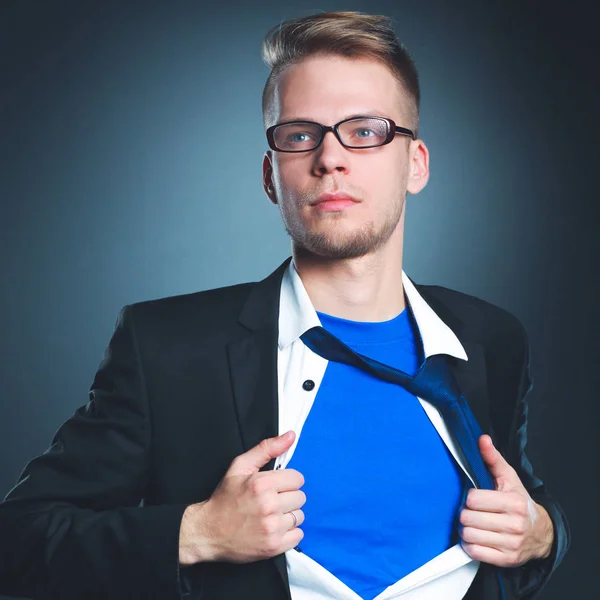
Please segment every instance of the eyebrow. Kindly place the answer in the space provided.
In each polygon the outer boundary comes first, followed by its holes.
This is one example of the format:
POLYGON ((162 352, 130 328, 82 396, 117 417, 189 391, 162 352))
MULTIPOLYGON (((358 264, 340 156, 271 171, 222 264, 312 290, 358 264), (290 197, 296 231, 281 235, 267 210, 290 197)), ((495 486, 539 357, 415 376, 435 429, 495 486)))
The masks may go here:
MULTIPOLYGON (((380 116, 382 113, 382 111, 376 110, 366 110, 368 111, 357 112, 344 116, 340 121, 357 117, 364 116, 380 116)), ((313 119, 306 117, 289 117, 291 118, 279 119, 278 123, 293 121, 301 121, 318 122, 313 119)))

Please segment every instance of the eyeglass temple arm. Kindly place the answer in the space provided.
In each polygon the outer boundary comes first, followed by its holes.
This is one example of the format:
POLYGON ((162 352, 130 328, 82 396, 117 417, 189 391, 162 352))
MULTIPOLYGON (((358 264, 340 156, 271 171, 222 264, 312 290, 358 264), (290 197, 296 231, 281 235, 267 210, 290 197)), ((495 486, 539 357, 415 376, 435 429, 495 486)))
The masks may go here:
POLYGON ((417 140, 417 137, 413 131, 396 125, 395 129, 395 133, 397 133, 410 136, 413 140, 417 140))

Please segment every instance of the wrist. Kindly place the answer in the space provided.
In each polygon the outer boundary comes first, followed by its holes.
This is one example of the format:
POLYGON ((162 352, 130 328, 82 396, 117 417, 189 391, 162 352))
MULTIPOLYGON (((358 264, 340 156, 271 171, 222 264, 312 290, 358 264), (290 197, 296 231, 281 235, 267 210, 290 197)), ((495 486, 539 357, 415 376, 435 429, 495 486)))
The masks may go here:
POLYGON ((205 562, 213 560, 209 537, 204 526, 205 510, 206 501, 198 503, 192 504, 187 507, 183 515, 180 529, 179 544, 179 562, 181 566, 191 565, 200 562, 205 562))
POLYGON ((536 503, 536 509, 538 513, 541 533, 540 537, 541 545, 540 543, 539 559, 549 558, 554 540, 554 529, 552 521, 546 509, 541 505, 536 503))

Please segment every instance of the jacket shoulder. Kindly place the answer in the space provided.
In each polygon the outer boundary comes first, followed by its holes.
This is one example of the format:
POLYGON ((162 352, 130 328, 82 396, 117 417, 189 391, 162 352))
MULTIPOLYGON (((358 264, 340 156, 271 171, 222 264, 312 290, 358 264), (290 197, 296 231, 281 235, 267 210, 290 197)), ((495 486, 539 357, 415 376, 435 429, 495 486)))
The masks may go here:
POLYGON ((440 285, 429 285, 415 284, 416 288, 425 300, 448 325, 452 328, 460 327, 464 334, 487 345, 510 340, 514 343, 515 339, 528 339, 523 323, 516 315, 505 309, 482 298, 440 285))
POLYGON ((138 331, 161 333, 169 337, 194 330, 201 330, 206 334, 225 335, 239 331, 240 327, 237 321, 243 306, 256 282, 247 282, 195 292, 136 302, 122 307, 119 319, 128 318, 135 323, 134 327, 138 331))
POLYGON ((224 307, 231 306, 233 307, 238 306, 245 301, 252 288, 257 282, 245 282, 211 289, 136 302, 129 305, 137 312, 142 312, 146 311, 155 312, 168 312, 182 310, 194 310, 199 306, 213 306, 217 304, 224 307))

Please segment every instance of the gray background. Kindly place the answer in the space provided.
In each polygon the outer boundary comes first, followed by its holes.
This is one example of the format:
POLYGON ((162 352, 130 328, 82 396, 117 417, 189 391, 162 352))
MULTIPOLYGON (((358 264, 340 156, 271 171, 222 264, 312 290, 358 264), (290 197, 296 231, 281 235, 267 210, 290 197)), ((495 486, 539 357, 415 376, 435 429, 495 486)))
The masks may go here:
POLYGON ((598 136, 597 50, 589 5, 575 1, 553 8, 549 3, 411 2, 261 2, 260 8, 224 1, 207 9, 198 2, 64 2, 54 1, 4 1, 0 10, 0 202, 0 315, 0 498, 13 487, 26 462, 46 449, 57 427, 87 400, 87 393, 121 306, 132 302, 264 278, 289 254, 290 247, 276 207, 269 203, 261 186, 261 164, 265 146, 259 99, 268 73, 259 56, 265 31, 280 20, 326 10, 356 10, 393 16, 397 33, 411 51, 420 72, 422 88, 421 135, 431 151, 431 181, 422 193, 408 198, 404 268, 417 283, 435 283, 473 294, 510 310, 522 320, 529 332, 535 385, 531 399, 528 453, 537 472, 568 513, 574 536, 572 549, 540 598, 590 597, 598 555, 598 387, 597 310, 600 297, 596 264, 598 248, 595 183, 598 136))

